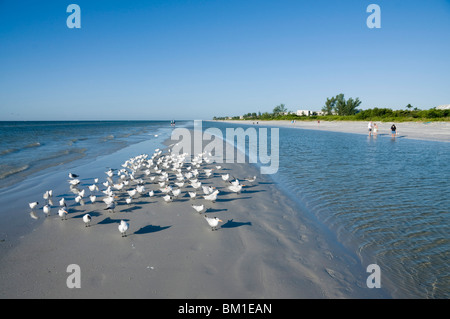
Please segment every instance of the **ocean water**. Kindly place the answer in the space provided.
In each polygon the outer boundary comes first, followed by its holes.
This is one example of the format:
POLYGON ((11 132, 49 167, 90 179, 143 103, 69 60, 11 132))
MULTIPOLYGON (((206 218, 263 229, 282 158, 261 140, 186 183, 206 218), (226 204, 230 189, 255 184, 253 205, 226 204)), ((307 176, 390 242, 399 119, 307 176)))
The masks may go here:
MULTIPOLYGON (((279 171, 271 176, 305 211, 334 232, 341 243, 356 254, 364 265, 376 264, 380 266, 382 287, 388 285, 394 297, 407 298, 450 298, 450 269, 449 265, 450 241, 450 143, 413 140, 398 138, 393 139, 388 135, 373 137, 363 135, 288 128, 279 128, 279 171)), ((226 138, 225 127, 237 127, 248 128, 248 126, 216 122, 203 122, 203 129, 214 127, 220 128, 226 138)))
POLYGON ((137 143, 149 139, 150 135, 154 136, 170 129, 170 121, 59 121, 53 122, 49 121, 0 122, 0 189, 18 182, 47 168, 64 165, 78 161, 93 159, 99 156, 112 153, 131 144, 137 143))

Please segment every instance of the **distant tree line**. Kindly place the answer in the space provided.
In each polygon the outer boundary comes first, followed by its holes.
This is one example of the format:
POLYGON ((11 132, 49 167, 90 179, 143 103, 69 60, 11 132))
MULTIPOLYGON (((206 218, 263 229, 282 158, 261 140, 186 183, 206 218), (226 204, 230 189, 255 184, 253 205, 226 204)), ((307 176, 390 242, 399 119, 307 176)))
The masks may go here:
POLYGON ((449 120, 450 114, 450 110, 443 110, 432 108, 425 110, 421 110, 408 103, 405 110, 393 110, 389 108, 375 108, 364 110, 357 109, 361 102, 358 98, 354 99, 352 98, 346 99, 342 93, 326 99, 325 104, 322 108, 323 115, 319 115, 314 112, 309 116, 304 115, 300 115, 288 110, 285 104, 280 104, 274 107, 273 112, 258 112, 248 113, 241 116, 232 116, 220 117, 214 116, 213 120, 225 120, 229 119, 236 120, 242 119, 247 120, 311 120, 315 119, 332 120, 374 120, 397 121, 420 120, 449 120))

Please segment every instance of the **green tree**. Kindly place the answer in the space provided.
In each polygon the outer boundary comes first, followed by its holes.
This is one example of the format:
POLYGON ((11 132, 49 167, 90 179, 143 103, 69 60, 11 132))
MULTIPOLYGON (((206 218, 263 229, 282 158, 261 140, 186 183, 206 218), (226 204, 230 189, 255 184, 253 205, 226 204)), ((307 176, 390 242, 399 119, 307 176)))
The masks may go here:
POLYGON ((410 104, 409 104, 405 107, 408 108, 409 111, 413 106, 410 104))
POLYGON ((330 98, 327 98, 326 102, 324 107, 322 107, 322 111, 328 115, 332 115, 332 113, 334 109, 336 102, 336 98, 334 97, 330 98))
POLYGON ((334 107, 337 114, 340 115, 345 115, 346 103, 344 96, 344 94, 340 93, 342 94, 338 94, 335 98, 336 102, 334 107))
POLYGON ((287 108, 286 108, 285 104, 281 104, 277 106, 273 109, 273 112, 274 116, 281 115, 282 115, 287 112, 287 108))
POLYGON ((354 115, 358 112, 357 108, 361 103, 361 102, 358 97, 354 100, 353 98, 349 98, 345 104, 344 114, 342 115, 354 115))

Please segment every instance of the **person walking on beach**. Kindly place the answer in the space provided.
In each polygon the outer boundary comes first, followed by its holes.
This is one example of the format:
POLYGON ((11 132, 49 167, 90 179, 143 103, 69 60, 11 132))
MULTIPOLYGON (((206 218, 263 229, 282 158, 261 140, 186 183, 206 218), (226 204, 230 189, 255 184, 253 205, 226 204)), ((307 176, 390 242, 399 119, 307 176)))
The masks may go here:
POLYGON ((390 136, 395 137, 396 133, 396 128, 395 124, 392 124, 391 129, 391 133, 392 135, 390 136))
POLYGON ((375 122, 374 124, 374 136, 377 136, 378 128, 377 124, 375 122))
POLYGON ((372 129, 373 125, 371 120, 368 125, 369 136, 371 136, 372 132, 372 129))

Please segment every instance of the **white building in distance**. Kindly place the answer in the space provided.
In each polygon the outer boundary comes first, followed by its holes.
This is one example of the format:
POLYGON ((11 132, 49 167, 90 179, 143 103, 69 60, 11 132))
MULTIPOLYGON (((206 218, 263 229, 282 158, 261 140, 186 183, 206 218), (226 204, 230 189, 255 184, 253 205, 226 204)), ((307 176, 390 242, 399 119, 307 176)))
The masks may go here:
POLYGON ((314 113, 320 116, 324 115, 326 114, 322 111, 318 111, 304 110, 297 110, 296 113, 297 116, 309 116, 314 115, 314 113))
POLYGON ((436 109, 441 110, 443 110, 450 109, 450 104, 446 104, 448 105, 440 105, 436 107, 436 109))

